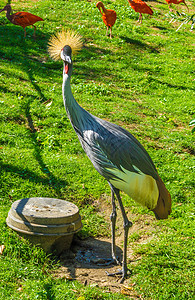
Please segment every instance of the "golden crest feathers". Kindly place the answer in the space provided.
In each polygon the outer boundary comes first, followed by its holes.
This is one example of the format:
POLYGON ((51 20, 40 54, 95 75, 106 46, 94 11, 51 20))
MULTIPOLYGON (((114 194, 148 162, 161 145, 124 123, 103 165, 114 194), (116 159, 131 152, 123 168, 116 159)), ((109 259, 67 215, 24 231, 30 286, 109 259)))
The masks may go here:
POLYGON ((69 30, 63 30, 52 36, 49 41, 48 46, 48 51, 51 57, 52 58, 57 61, 61 59, 60 56, 61 51, 65 45, 69 45, 71 47, 73 55, 81 49, 83 44, 81 36, 73 31, 69 30))

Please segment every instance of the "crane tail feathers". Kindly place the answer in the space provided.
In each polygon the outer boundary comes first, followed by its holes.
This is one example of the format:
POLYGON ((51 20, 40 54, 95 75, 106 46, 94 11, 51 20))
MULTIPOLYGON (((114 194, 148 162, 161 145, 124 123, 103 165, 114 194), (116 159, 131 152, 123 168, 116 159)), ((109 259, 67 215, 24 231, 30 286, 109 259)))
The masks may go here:
POLYGON ((166 188, 165 185, 160 177, 158 175, 158 180, 156 180, 157 185, 159 190, 159 195, 156 207, 152 210, 154 212, 157 219, 167 219, 171 212, 171 198, 170 194, 166 188))

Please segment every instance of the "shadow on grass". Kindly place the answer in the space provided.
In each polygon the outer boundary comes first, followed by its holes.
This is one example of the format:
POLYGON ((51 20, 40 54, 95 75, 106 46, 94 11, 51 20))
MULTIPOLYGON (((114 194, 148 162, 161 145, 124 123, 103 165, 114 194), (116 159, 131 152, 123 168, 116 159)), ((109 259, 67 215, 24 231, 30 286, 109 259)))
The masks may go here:
POLYGON ((101 55, 111 55, 112 53, 112 51, 107 49, 96 47, 95 47, 92 45, 88 46, 84 46, 82 50, 82 53, 85 59, 85 61, 90 60, 92 56, 93 58, 97 57, 99 60, 100 56, 101 55))
MULTIPOLYGON (((61 196, 61 192, 59 190, 61 185, 62 186, 66 186, 67 184, 68 183, 64 180, 60 180, 55 178, 55 176, 53 176, 51 172, 50 173, 47 167, 46 168, 45 172, 47 175, 48 173, 47 178, 40 176, 39 176, 34 172, 30 170, 26 167, 26 168, 16 166, 9 164, 3 163, 1 160, 0 162, 0 166, 1 170, 5 170, 7 172, 13 173, 18 175, 21 178, 25 180, 26 179, 27 179, 31 182, 38 184, 42 183, 44 185, 51 186, 56 189, 55 190, 58 195, 59 198, 61 196)), ((42 163, 42 167, 46 166, 44 165, 46 164, 42 163)))
POLYGON ((124 36, 120 36, 120 38, 124 41, 129 44, 134 45, 139 48, 143 49, 141 50, 145 49, 150 50, 152 52, 156 53, 160 53, 160 51, 154 47, 142 42, 141 41, 136 39, 132 39, 128 37, 124 36))
POLYGON ((160 30, 167 30, 167 28, 162 26, 156 26, 155 24, 154 28, 156 28, 160 30))
MULTIPOLYGON (((0 39, 4 47, 4 54, 2 57, 6 56, 6 60, 10 53, 11 56, 10 59, 11 63, 15 63, 16 67, 23 69, 26 73, 32 85, 34 90, 36 90, 39 96, 43 102, 47 100, 38 83, 37 83, 33 74, 37 75, 36 72, 42 72, 44 77, 45 70, 40 68, 40 63, 37 59, 33 58, 31 52, 33 45, 40 48, 40 52, 46 52, 46 47, 47 43, 39 40, 34 41, 32 37, 29 38, 33 40, 28 40, 23 38, 18 42, 16 42, 16 38, 18 34, 18 27, 8 28, 6 26, 5 34, 10 29, 11 33, 3 39, 2 36, 2 27, 0 33, 0 39)), ((37 140, 37 135, 36 130, 33 123, 33 119, 30 111, 30 107, 33 100, 32 95, 26 95, 28 99, 25 104, 24 111, 26 118, 28 122, 29 131, 29 135, 34 146, 34 156, 38 163, 40 167, 42 172, 46 175, 47 179, 41 177, 36 175, 35 173, 25 169, 25 174, 23 174, 23 169, 9 165, 1 164, 2 168, 6 169, 8 171, 16 173, 25 179, 27 178, 31 181, 38 183, 42 182, 45 185, 49 185, 56 189, 59 198, 61 195, 59 185, 64 185, 64 186, 68 183, 64 180, 62 181, 57 179, 48 168, 43 160, 40 146, 37 140)), ((3 92, 10 92, 5 87, 3 92)), ((1 52, 2 55, 2 49, 1 52)))
POLYGON ((181 85, 172 84, 168 82, 165 82, 161 80, 155 78, 151 78, 150 80, 161 84, 171 88, 183 90, 195 90, 195 88, 181 85))
MULTIPOLYGON (((41 55, 47 53, 46 47, 47 43, 40 39, 40 33, 36 40, 31 36, 25 39, 23 36, 23 32, 20 32, 22 28, 8 26, 5 25, 0 28, 0 39, 1 43, 0 56, 2 60, 10 61, 14 68, 19 70, 23 69, 26 73, 34 89, 43 102, 47 100, 39 85, 35 80, 36 74, 42 74, 44 79, 46 73, 44 68, 43 70, 43 64, 35 57, 34 53, 33 48, 38 48, 41 55)), ((17 77, 20 81, 25 80, 17 74, 16 75, 16 79, 17 77)), ((4 92, 9 92, 5 88, 4 92)))
POLYGON ((23 168, 12 166, 8 164, 3 164, 0 160, 0 165, 2 169, 4 169, 9 172, 13 172, 17 174, 24 179, 28 179, 30 181, 37 183, 41 183, 45 185, 48 185, 54 188, 59 198, 62 197, 60 190, 61 185, 66 186, 67 184, 68 183, 64 180, 60 180, 54 176, 47 166, 44 162, 42 156, 42 152, 41 148, 37 139, 37 132, 36 132, 30 112, 30 104, 31 103, 27 102, 25 108, 25 112, 26 118, 28 121, 29 132, 29 136, 34 146, 34 156, 39 165, 41 170, 45 175, 47 179, 40 176, 37 176, 36 173, 31 171, 27 169, 25 169, 25 173, 23 168))
MULTIPOLYGON (((55 300, 56 298, 54 294, 53 293, 53 284, 54 284, 56 283, 51 284, 53 283, 46 283, 45 285, 44 283, 44 288, 46 292, 46 296, 48 300, 55 300)), ((44 296, 45 298, 45 295, 41 295, 44 296)))
MULTIPOLYGON (((63 275, 67 275, 74 279, 82 278, 82 274, 81 276, 78 275, 85 273, 83 277, 84 282, 87 278, 88 284, 96 278, 97 282, 103 280, 102 275, 105 274, 105 278, 110 278, 106 274, 106 270, 114 268, 112 267, 121 269, 119 265, 117 268, 116 264, 112 264, 111 247, 111 243, 106 241, 90 237, 84 240, 80 240, 76 238, 73 241, 71 248, 71 252, 66 251, 60 255, 60 265, 66 269, 66 274, 60 274, 63 275), (74 256, 70 255, 70 252, 76 253, 74 256)), ((122 261, 122 257, 123 253, 122 249, 116 245, 116 255, 119 259, 119 261, 122 261)), ((109 273, 113 273, 112 269, 109 273)))
POLYGON ((23 62, 23 68, 28 76, 31 83, 33 87, 37 92, 40 98, 41 98, 41 102, 45 102, 47 99, 39 86, 36 82, 36 81, 33 75, 33 72, 36 68, 37 67, 33 64, 37 63, 40 64, 40 62, 34 62, 31 57, 31 56, 28 52, 28 47, 24 40, 23 45, 23 47, 21 49, 23 53, 23 57, 25 57, 25 60, 23 62))
MULTIPOLYGON (((82 55, 79 59, 77 56, 77 61, 85 61, 86 64, 84 66, 80 65, 78 72, 76 69, 74 72, 74 76, 77 76, 85 80, 92 80, 96 79, 99 81, 104 81, 104 77, 105 77, 108 71, 106 67, 101 66, 96 68, 93 63, 93 67, 89 67, 88 61, 89 62, 93 57, 93 59, 97 59, 98 61, 102 58, 100 57, 103 56, 111 55, 113 51, 106 49, 100 48, 96 46, 91 45, 89 46, 84 46, 82 50, 82 55)), ((109 77, 112 78, 112 74, 109 74, 109 77)), ((114 73, 113 76, 114 78, 114 73)))

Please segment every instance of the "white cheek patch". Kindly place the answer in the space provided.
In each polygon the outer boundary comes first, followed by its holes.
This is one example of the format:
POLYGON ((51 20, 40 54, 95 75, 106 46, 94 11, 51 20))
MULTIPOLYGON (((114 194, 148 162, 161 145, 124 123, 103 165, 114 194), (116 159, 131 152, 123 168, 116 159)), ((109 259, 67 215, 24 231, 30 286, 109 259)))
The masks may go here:
POLYGON ((127 194, 133 199, 137 202, 144 206, 148 207, 149 209, 153 209, 156 207, 159 195, 159 191, 155 179, 149 175, 147 175, 143 173, 136 168, 139 172, 140 173, 131 172, 121 167, 122 171, 116 168, 117 169, 107 169, 108 171, 119 178, 121 179, 116 178, 109 180, 111 184, 118 189, 123 191, 127 194))

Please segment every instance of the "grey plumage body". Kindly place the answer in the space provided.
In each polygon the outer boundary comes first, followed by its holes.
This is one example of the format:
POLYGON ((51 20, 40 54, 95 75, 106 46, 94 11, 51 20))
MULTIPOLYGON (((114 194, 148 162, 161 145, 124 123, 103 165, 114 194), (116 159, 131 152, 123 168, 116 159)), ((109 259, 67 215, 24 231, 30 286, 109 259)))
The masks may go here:
POLYGON ((64 100, 64 104, 66 108, 67 114, 84 150, 97 171, 109 181, 114 175, 106 170, 115 167, 120 169, 122 167, 132 172, 138 173, 138 169, 145 174, 148 174, 157 180, 157 171, 150 157, 146 151, 133 135, 128 132, 128 131, 117 125, 101 119, 91 114, 85 110, 77 103, 72 94, 71 90, 63 88, 64 100))
POLYGON ((111 225, 112 223, 112 256, 114 261, 118 263, 116 256, 115 239, 115 226, 117 214, 116 212, 115 195, 117 199, 122 213, 124 225, 124 245, 121 283, 127 275, 127 246, 128 230, 132 224, 128 219, 125 212, 120 195, 120 190, 124 191, 136 201, 154 211, 157 218, 167 218, 171 211, 171 200, 170 195, 159 176, 150 156, 140 143, 136 139, 136 138, 123 128, 119 126, 103 120, 91 114, 85 110, 78 104, 74 98, 71 90, 70 81, 72 70, 71 47, 65 46, 61 52, 61 57, 64 62, 63 81, 62 87, 64 104, 69 118, 84 150, 95 168, 108 182, 111 188, 112 204, 111 225))

